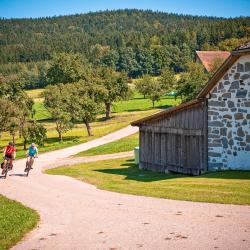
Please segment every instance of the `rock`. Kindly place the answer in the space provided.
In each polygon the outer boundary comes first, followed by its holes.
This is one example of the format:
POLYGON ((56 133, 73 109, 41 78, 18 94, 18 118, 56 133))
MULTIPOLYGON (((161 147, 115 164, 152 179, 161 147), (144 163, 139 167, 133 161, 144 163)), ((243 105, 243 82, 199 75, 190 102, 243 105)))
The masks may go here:
POLYGON ((244 119, 243 118, 243 114, 241 113, 235 113, 234 116, 236 120, 244 119))
POLYGON ((214 111, 208 111, 208 115, 219 115, 219 113, 214 111))
POLYGON ((246 138, 246 142, 249 143, 250 143, 250 135, 247 135, 246 138))
MULTIPOLYGON (((229 78, 228 79, 228 74, 225 74, 223 78, 223 80, 228 80, 229 78)), ((225 84, 225 83, 224 82, 224 84, 225 84)))
POLYGON ((223 136, 222 141, 223 148, 228 148, 228 141, 226 137, 224 137, 223 136))
POLYGON ((239 81, 233 81, 231 84, 231 85, 229 89, 229 90, 238 89, 239 89, 239 81))
POLYGON ((244 65, 240 63, 237 63, 237 72, 244 72, 244 65))
POLYGON ((231 93, 229 92, 222 94, 222 97, 225 98, 231 98, 231 93))
POLYGON ((231 119, 232 119, 232 115, 227 114, 222 116, 224 117, 222 118, 231 119))
POLYGON ((237 80, 240 78, 240 73, 236 73, 234 76, 234 79, 237 80))
POLYGON ((244 102, 245 107, 250 107, 250 101, 245 101, 247 102, 244 102))
POLYGON ((249 72, 250 70, 250 62, 246 62, 245 65, 245 72, 249 72))
POLYGON ((221 157, 221 153, 214 152, 210 152, 209 151, 208 156, 213 157, 221 157))
POLYGON ((244 137, 245 135, 244 131, 243 131, 242 127, 239 127, 237 131, 237 135, 240 137, 244 137))
POLYGON ((233 108, 235 106, 233 101, 230 101, 230 99, 227 103, 229 108, 233 108))
POLYGON ((220 135, 222 136, 226 136, 227 134, 227 128, 220 128, 220 135))
POLYGON ((247 94, 247 90, 245 89, 241 90, 243 89, 238 89, 236 93, 236 98, 245 98, 247 94))
POLYGON ((245 74, 240 77, 242 80, 245 80, 249 78, 250 77, 249 74, 245 74))

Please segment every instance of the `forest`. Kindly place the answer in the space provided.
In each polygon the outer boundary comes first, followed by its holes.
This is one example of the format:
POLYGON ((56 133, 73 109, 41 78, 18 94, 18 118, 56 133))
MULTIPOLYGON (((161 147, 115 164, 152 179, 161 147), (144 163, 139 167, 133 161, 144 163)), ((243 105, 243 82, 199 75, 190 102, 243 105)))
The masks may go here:
POLYGON ((46 84, 44 76, 50 60, 58 53, 78 53, 95 67, 106 66, 120 72, 126 72, 130 78, 138 78, 145 74, 159 75, 165 67, 178 72, 186 71, 186 63, 194 59, 196 50, 231 50, 250 37, 250 17, 243 17, 226 19, 222 18, 181 15, 158 12, 126 9, 128 10, 106 11, 84 14, 32 19, 0 19, 0 74, 6 76, 22 74, 31 83, 37 82, 35 87, 42 87, 46 84))

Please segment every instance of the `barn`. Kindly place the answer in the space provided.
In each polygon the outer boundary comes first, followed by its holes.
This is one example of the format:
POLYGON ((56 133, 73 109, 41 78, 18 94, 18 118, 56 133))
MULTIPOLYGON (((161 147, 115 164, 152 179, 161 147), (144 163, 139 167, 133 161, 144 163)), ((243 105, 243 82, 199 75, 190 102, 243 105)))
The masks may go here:
POLYGON ((172 171, 192 175, 199 175, 207 171, 234 169, 250 170, 250 41, 249 41, 232 51, 230 55, 217 71, 214 74, 199 94, 196 99, 191 101, 133 122, 132 125, 139 127, 139 133, 140 159, 139 168, 162 172, 172 171))

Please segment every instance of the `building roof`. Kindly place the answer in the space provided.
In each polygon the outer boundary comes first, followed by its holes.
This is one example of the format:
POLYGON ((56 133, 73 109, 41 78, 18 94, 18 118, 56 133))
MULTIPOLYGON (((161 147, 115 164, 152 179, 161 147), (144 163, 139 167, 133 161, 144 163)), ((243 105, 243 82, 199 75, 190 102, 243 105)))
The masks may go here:
POLYGON ((250 40, 247 41, 243 44, 238 47, 237 47, 232 51, 242 51, 248 49, 250 49, 250 40))
POLYGON ((201 62, 207 71, 210 72, 212 71, 214 66, 214 62, 218 59, 224 61, 230 56, 230 52, 224 51, 196 51, 196 53, 201 62))
POLYGON ((231 54, 217 70, 210 79, 198 95, 197 98, 205 98, 206 96, 213 88, 228 70, 239 58, 241 55, 248 54, 250 53, 250 40, 238 47, 231 52, 231 54))
POLYGON ((132 126, 139 126, 143 124, 145 122, 154 121, 165 118, 173 113, 179 112, 190 108, 201 104, 204 101, 201 99, 196 99, 185 103, 183 103, 177 106, 169 108, 165 110, 149 116, 143 118, 138 120, 131 123, 132 126))

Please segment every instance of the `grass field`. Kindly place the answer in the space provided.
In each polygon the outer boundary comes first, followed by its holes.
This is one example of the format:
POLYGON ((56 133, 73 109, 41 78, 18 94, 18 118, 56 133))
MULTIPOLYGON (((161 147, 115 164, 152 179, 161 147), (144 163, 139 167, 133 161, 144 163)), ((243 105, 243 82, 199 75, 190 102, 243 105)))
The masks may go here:
MULTIPOLYGON (((144 111, 151 110, 152 108, 152 104, 151 100, 147 98, 145 100, 141 94, 135 92, 133 98, 129 100, 123 101, 115 102, 112 107, 112 112, 115 113, 131 112, 140 111, 144 111)), ((39 89, 35 90, 30 90, 26 91, 29 96, 32 97, 35 103, 34 107, 35 113, 34 118, 41 121, 44 120, 50 119, 51 117, 49 113, 43 105, 43 100, 42 95, 43 89, 39 89)), ((180 103, 180 99, 174 99, 174 97, 168 96, 163 96, 159 102, 156 102, 155 109, 160 109, 167 108, 173 106, 174 106, 180 103)))
POLYGON ((17 202, 8 199, 0 195, 0 250, 10 249, 9 248, 14 245, 29 231, 34 228, 37 224, 39 219, 39 215, 33 210, 29 208, 25 207, 21 204, 17 202))
MULTIPOLYGON (((39 146, 39 152, 41 153, 63 148, 77 144, 86 142, 105 135, 115 131, 129 125, 131 121, 138 119, 151 114, 158 110, 151 110, 142 112, 123 113, 119 113, 113 114, 111 120, 105 121, 101 115, 96 121, 91 124, 94 132, 94 136, 89 137, 86 130, 85 126, 81 124, 76 125, 76 127, 69 131, 64 134, 64 141, 59 144, 54 122, 44 121, 43 123, 47 129, 47 135, 48 139, 43 147, 39 146)), ((17 137, 16 145, 17 149, 17 158, 21 158, 25 156, 25 151, 23 150, 22 139, 17 137)), ((0 145, 1 151, 4 148, 11 139, 11 138, 6 132, 1 135, 0 145)))
POLYGON ((75 155, 76 156, 88 156, 99 155, 116 153, 130 151, 134 149, 139 143, 139 135, 137 132, 136 134, 126 137, 114 142, 109 143, 96 147, 90 149, 86 151, 81 152, 75 155))
POLYGON ((250 171, 231 171, 207 173, 201 176, 193 177, 177 174, 164 174, 141 170, 134 164, 132 159, 128 159, 121 159, 101 161, 84 164, 80 164, 72 166, 68 166, 47 170, 47 173, 57 175, 66 175, 91 184, 95 185, 97 188, 117 192, 138 195, 181 200, 218 203, 250 205, 250 171))
MULTIPOLYGON (((88 137, 85 126, 81 124, 77 124, 73 129, 64 134, 64 139, 63 143, 58 143, 58 136, 55 127, 55 123, 51 122, 51 117, 48 111, 44 107, 42 102, 43 100, 42 95, 43 89, 38 89, 36 90, 31 90, 27 91, 28 95, 34 99, 35 105, 34 104, 35 113, 34 118, 36 119, 46 127, 47 131, 47 136, 48 138, 44 146, 39 148, 39 152, 46 152, 66 147, 85 142, 118 130, 128 125, 133 121, 154 113, 159 111, 159 108, 164 108, 178 104, 180 100, 175 100, 171 97, 163 97, 157 104, 155 109, 152 109, 152 105, 151 101, 147 99, 143 99, 141 95, 135 93, 134 98, 130 100, 114 103, 112 117, 108 122, 103 119, 104 115, 103 114, 99 115, 96 121, 91 124, 94 133, 94 137, 88 137)), ((16 143, 17 149, 17 158, 25 157, 25 151, 23 150, 22 139, 17 137, 16 143)), ((1 134, 0 147, 0 152, 12 138, 6 133, 1 134)))

